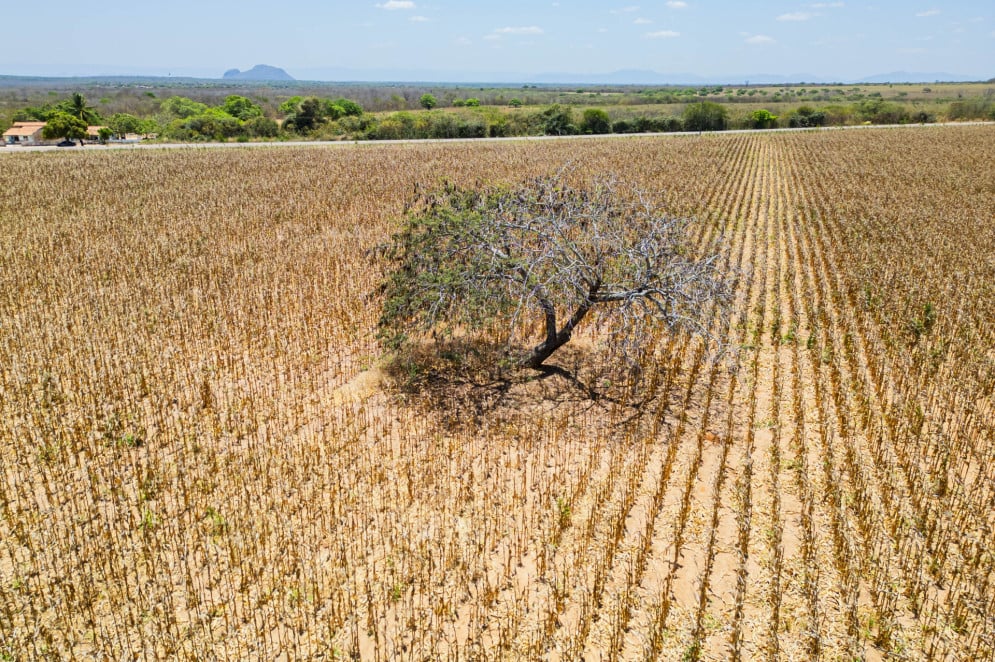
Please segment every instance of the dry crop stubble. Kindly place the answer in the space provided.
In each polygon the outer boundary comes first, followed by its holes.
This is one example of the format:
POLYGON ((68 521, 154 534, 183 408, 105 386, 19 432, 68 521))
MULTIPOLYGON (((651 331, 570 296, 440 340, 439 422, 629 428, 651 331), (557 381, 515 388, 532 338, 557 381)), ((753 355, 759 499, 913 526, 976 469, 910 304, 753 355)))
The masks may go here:
POLYGON ((995 133, 987 126, 942 129, 526 143, 7 155, 0 183, 0 651, 16 658, 144 655, 151 659, 358 656, 363 659, 634 659, 894 656, 935 660, 993 653, 993 484, 995 252, 995 133), (641 400, 605 383, 593 330, 562 358, 580 381, 605 393, 598 401, 559 374, 533 381, 516 376, 499 388, 455 379, 412 393, 378 370, 376 287, 383 276, 376 252, 417 183, 511 181, 556 171, 568 161, 580 182, 606 170, 654 194, 667 210, 700 218, 694 242, 725 241, 729 263, 741 271, 731 323, 712 327, 735 348, 733 366, 707 362, 703 346, 682 337, 655 337, 641 400))

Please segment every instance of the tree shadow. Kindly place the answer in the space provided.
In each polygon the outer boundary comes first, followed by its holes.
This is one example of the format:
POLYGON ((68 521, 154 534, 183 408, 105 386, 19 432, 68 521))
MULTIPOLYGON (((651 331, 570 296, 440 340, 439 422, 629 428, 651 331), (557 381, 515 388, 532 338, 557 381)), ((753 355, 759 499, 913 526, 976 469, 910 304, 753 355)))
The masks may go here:
POLYGON ((602 410, 618 424, 625 425, 636 423, 653 408, 649 406, 660 394, 641 388, 642 377, 629 374, 593 348, 564 346, 540 370, 517 366, 516 355, 504 345, 477 340, 460 339, 411 344, 388 361, 386 371, 395 394, 409 404, 427 409, 437 414, 454 427, 477 427, 497 421, 523 416, 542 416, 567 408, 579 413, 602 410))

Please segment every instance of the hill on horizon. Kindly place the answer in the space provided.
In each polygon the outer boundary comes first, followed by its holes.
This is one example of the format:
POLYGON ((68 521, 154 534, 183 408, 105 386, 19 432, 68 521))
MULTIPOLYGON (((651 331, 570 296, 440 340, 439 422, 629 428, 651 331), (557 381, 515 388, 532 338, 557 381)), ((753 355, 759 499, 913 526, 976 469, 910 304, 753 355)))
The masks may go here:
POLYGON ((267 81, 291 81, 296 80, 281 68, 263 64, 259 64, 246 71, 241 71, 237 69, 231 69, 225 72, 221 78, 225 79, 267 81))

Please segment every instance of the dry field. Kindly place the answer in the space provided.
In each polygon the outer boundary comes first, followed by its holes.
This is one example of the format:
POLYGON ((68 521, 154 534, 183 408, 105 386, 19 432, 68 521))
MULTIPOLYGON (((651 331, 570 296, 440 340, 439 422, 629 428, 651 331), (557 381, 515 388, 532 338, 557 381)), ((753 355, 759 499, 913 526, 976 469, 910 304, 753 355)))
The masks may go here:
POLYGON ((726 660, 993 659, 995 643, 995 128, 948 128, 555 142, 35 154, 0 157, 0 659, 726 660), (659 336, 649 349, 639 392, 609 380, 594 331, 554 358, 577 378, 470 374, 422 381, 422 390, 402 388, 406 375, 384 374, 374 336, 382 265, 373 248, 387 238, 415 183, 505 181, 554 172, 569 160, 580 177, 609 170, 653 193, 671 212, 700 218, 695 241, 725 243, 729 263, 740 271, 732 320, 713 323, 732 348, 727 360, 712 361, 697 340, 659 336))

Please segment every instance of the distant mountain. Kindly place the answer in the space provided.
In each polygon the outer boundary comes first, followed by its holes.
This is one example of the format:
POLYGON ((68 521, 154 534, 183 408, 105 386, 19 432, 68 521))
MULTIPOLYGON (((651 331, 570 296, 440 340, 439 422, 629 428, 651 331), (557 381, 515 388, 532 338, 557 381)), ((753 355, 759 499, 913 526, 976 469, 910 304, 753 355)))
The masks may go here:
POLYGON ((237 69, 232 69, 225 72, 222 78, 227 79, 255 81, 291 81, 296 80, 284 70, 278 67, 260 64, 247 71, 241 71, 237 69))
POLYGON ((872 76, 856 81, 859 83, 874 84, 887 83, 924 83, 947 82, 973 82, 977 80, 975 78, 940 72, 929 73, 913 72, 902 72, 901 71, 872 76))
POLYGON ((822 83, 833 82, 817 75, 801 73, 788 75, 768 74, 761 73, 740 75, 706 76, 687 73, 661 73, 649 70, 619 70, 614 72, 599 74, 544 73, 533 77, 529 81, 550 84, 586 84, 641 85, 708 85, 753 84, 822 83))
POLYGON ((662 73, 650 70, 629 69, 603 73, 549 72, 533 74, 524 74, 520 72, 379 69, 305 68, 297 71, 302 80, 316 81, 363 82, 481 84, 603 85, 719 85, 742 84, 747 81, 753 84, 822 83, 836 82, 831 79, 810 74, 778 75, 774 74, 722 75, 705 76, 687 73, 662 73))
POLYGON ((777 74, 763 73, 704 75, 688 73, 663 73, 651 70, 627 69, 599 73, 547 72, 524 74, 518 72, 379 69, 306 68, 298 71, 303 80, 316 81, 413 83, 486 84, 594 85, 694 86, 717 85, 777 85, 800 84, 819 85, 840 84, 903 83, 974 82, 984 78, 944 73, 893 72, 861 78, 853 77, 833 77, 808 73, 777 74))
POLYGON ((663 73, 651 70, 627 69, 598 73, 549 72, 528 74, 506 71, 494 71, 374 68, 368 69, 353 69, 340 67, 294 68, 298 78, 291 77, 284 69, 267 65, 258 65, 247 71, 228 70, 221 79, 210 73, 199 74, 185 69, 182 75, 163 75, 170 70, 164 68, 128 73, 121 67, 93 66, 57 76, 47 76, 34 70, 20 75, 0 75, 0 87, 22 84, 43 85, 58 81, 128 84, 147 82, 176 85, 239 84, 252 85, 331 82, 354 84, 364 83, 481 86, 537 84, 544 86, 678 86, 682 87, 803 84, 812 85, 849 84, 964 82, 984 81, 985 77, 945 73, 895 72, 861 78, 820 76, 808 73, 782 74, 756 73, 743 74, 705 75, 686 73, 663 73), (87 74, 86 69, 105 72, 101 74, 87 74))

